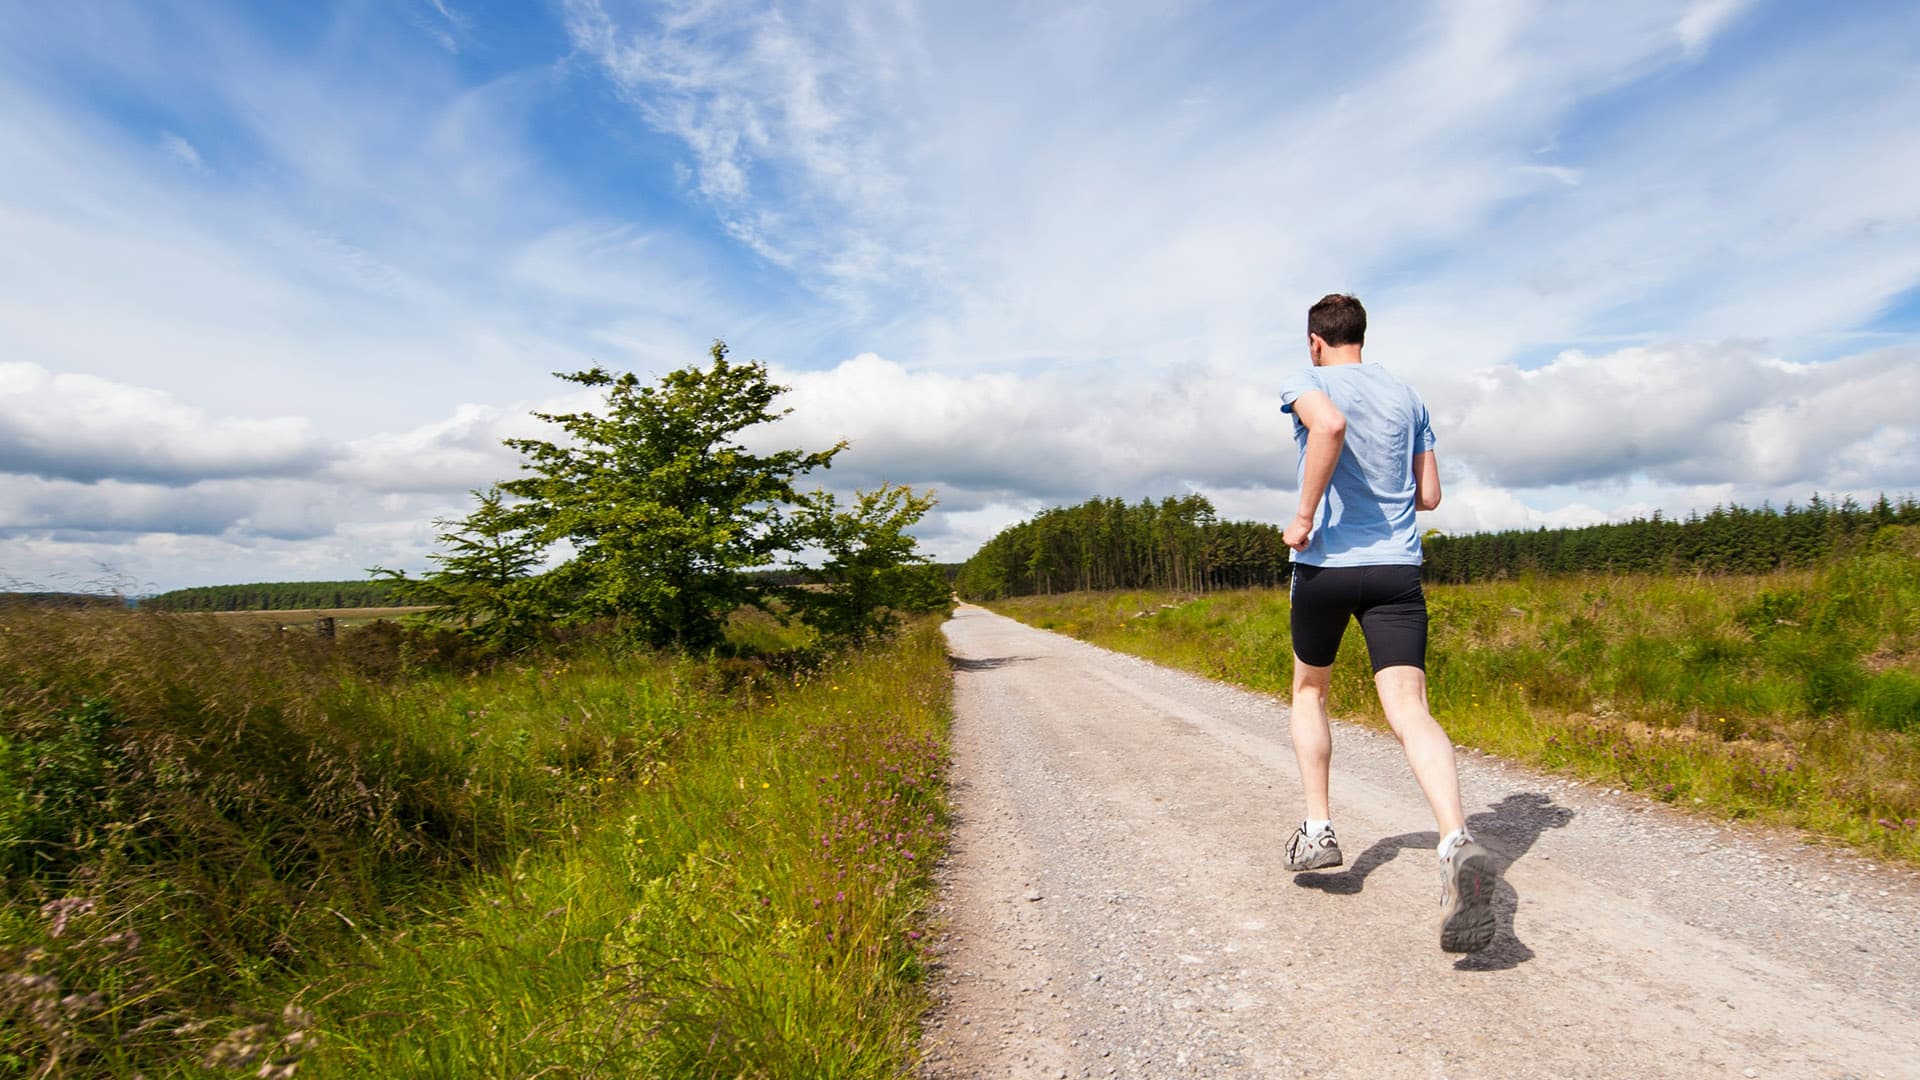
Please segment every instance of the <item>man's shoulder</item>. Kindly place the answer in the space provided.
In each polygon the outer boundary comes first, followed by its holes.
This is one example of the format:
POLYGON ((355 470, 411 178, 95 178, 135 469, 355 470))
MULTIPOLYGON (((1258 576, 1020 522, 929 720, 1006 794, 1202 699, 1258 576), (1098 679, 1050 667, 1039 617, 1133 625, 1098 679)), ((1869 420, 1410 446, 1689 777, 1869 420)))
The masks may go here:
POLYGON ((1283 412, 1292 413, 1293 402, 1302 395, 1314 391, 1326 392, 1326 385, 1319 376, 1317 367, 1292 368, 1282 380, 1280 391, 1283 412))
POLYGON ((1312 366, 1290 368, 1282 378, 1282 389, 1320 389, 1324 387, 1320 369, 1312 366))

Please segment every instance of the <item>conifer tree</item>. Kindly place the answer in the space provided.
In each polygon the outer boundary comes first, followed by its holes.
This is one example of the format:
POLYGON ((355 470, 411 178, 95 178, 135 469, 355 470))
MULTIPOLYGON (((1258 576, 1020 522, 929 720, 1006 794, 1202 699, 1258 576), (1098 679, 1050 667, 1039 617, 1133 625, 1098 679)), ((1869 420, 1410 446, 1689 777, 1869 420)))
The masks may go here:
POLYGON ((478 504, 465 519, 434 522, 445 530, 437 536, 445 550, 427 555, 437 568, 420 579, 409 579, 404 572, 374 566, 368 572, 392 582, 394 595, 404 603, 433 605, 429 617, 455 624, 490 646, 511 650, 531 640, 551 617, 541 581, 532 575, 547 549, 529 507, 508 505, 498 485, 471 492, 478 504))

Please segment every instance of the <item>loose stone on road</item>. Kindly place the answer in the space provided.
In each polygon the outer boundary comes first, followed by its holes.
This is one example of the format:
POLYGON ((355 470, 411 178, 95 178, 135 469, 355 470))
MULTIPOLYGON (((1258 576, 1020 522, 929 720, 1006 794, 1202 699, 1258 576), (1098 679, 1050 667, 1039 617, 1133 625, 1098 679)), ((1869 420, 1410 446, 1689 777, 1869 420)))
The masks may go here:
POLYGON ((1272 698, 1164 669, 963 605, 947 629, 955 670, 954 849, 941 871, 944 932, 934 983, 941 1000, 923 1037, 924 1077, 1920 1077, 1920 888, 1914 873, 1758 830, 1732 831, 1649 802, 1461 753, 1462 788, 1475 835, 1508 865, 1498 899, 1499 933, 1488 951, 1463 958, 1440 952, 1435 921, 1439 895, 1432 820, 1390 735, 1336 723, 1333 800, 1347 866, 1297 877, 1282 870, 1282 847, 1300 809, 1284 707, 1272 698))

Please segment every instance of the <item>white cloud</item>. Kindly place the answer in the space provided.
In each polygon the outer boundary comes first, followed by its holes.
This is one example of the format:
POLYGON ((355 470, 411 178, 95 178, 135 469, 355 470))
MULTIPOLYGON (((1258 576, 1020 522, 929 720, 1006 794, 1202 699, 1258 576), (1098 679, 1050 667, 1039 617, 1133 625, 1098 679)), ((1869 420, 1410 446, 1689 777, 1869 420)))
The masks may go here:
POLYGON ((162 132, 161 147, 166 153, 196 173, 206 174, 209 170, 198 150, 185 138, 171 131, 162 132))
POLYGON ((0 363, 0 472, 85 481, 109 479, 178 483, 217 477, 288 475, 313 469, 329 454, 305 417, 213 418, 161 391, 127 385, 89 375, 55 374, 35 364, 0 363))
POLYGON ((690 0, 662 5, 630 20, 615 16, 598 0, 568 0, 567 26, 576 48, 596 61, 649 125, 680 139, 693 156, 690 177, 730 237, 853 309, 866 312, 870 292, 919 269, 926 256, 898 242, 901 231, 914 229, 896 157, 905 149, 890 142, 875 120, 897 105, 889 99, 904 83, 898 64, 915 19, 908 8, 810 3, 788 10, 690 0))
MULTIPOLYGON (((520 457, 502 443, 507 438, 558 439, 559 430, 533 417, 529 408, 504 408, 464 403, 445 419, 402 432, 377 434, 348 442, 323 476, 375 494, 418 493, 451 496, 519 476, 520 457)), ((563 412, 592 407, 595 400, 586 395, 571 395, 539 404, 540 411, 563 412)))
POLYGON ((1674 32, 1687 56, 1696 57, 1705 52, 1710 42, 1752 5, 1752 0, 1695 0, 1674 25, 1674 32))
POLYGON ((1603 357, 1570 352, 1534 371, 1499 366, 1483 370, 1465 382, 1438 382, 1428 391, 1442 435, 1442 460, 1455 455, 1481 480, 1515 488, 1622 481, 1638 474, 1678 486, 1733 481, 1751 487, 1898 491, 1920 484, 1920 456, 1905 453, 1920 439, 1920 381, 1912 376, 1919 356, 1911 350, 1889 350, 1817 364, 1791 365, 1743 346, 1626 349, 1603 357))
POLYGON ((794 409, 791 417, 757 435, 765 442, 817 447, 845 438, 853 444, 831 470, 835 484, 910 483, 1016 499, 1080 500, 1094 494, 1143 496, 1198 485, 1235 487, 1291 481, 1291 436, 1281 424, 1271 387, 1252 385, 1231 373, 1200 365, 1160 372, 1131 371, 1118 365, 1092 364, 1031 374, 916 372, 873 354, 863 354, 826 371, 773 373, 793 390, 781 403, 794 409))
POLYGON ((187 485, 167 485, 109 480, 87 483, 0 474, 0 533, 81 535, 102 544, 121 545, 147 532, 225 537, 239 545, 261 539, 296 541, 329 536, 344 519, 365 515, 359 492, 304 480, 210 480, 187 485))
POLYGON ((1578 187, 1583 178, 1580 170, 1564 166, 1528 164, 1516 167, 1521 173, 1544 176, 1570 187, 1578 187))
POLYGON ((456 54, 460 52, 460 40, 469 31, 470 19, 443 0, 416 0, 417 6, 410 10, 409 14, 415 26, 428 35, 445 51, 456 54))

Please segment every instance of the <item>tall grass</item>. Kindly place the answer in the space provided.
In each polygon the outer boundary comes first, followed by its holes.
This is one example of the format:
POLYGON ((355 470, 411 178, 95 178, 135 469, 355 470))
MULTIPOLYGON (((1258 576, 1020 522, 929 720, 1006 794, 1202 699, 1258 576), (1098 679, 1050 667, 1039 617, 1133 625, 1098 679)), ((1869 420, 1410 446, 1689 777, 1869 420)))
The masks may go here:
POLYGON ((890 1076, 910 1062, 923 995, 919 916, 946 821, 941 792, 948 687, 943 643, 927 622, 892 646, 861 654, 772 693, 753 692, 699 719, 696 739, 609 810, 598 826, 466 893, 441 917, 365 939, 361 951, 309 993, 339 1048, 315 1062, 318 1076, 890 1076))
MULTIPOLYGON (((208 618, 16 610, 0 617, 0 1067, 54 1076, 229 1067, 256 1073, 525 1075, 544 1070, 672 1075, 681 1061, 746 1074, 802 1058, 847 1075, 885 1071, 902 1060, 919 1004, 911 927, 938 832, 946 665, 929 628, 884 651, 809 668, 745 659, 692 660, 606 651, 592 642, 478 675, 420 674, 402 659, 384 679, 308 636, 244 631, 208 618), (796 833, 845 813, 897 839, 851 856, 796 833), (809 901, 836 894, 832 942, 754 936, 744 928, 775 913, 810 932, 823 920, 809 901), (781 981, 782 1014, 756 987, 781 981)), ((777 629, 749 623, 741 634, 777 638, 777 629)))
MULTIPOLYGON (((1887 529, 1871 547, 1814 570, 1745 577, 1543 577, 1491 584, 1429 587, 1431 696, 1435 712, 1458 743, 1637 790, 1682 806, 1787 824, 1912 862, 1920 857, 1920 529, 1887 529)), ((1282 696, 1291 684, 1291 644, 1285 591, 1253 591, 1192 598, 1134 593, 1019 598, 994 606, 1027 622, 1282 696)), ((1362 641, 1354 627, 1335 666, 1334 711, 1381 724, 1362 641)))

